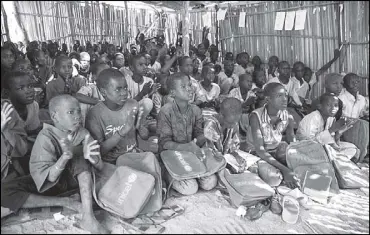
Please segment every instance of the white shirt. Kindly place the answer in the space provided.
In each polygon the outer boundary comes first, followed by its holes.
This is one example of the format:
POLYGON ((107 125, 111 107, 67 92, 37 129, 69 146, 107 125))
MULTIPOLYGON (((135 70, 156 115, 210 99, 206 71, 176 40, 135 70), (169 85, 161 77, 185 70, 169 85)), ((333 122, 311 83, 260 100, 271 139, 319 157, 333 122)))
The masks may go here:
POLYGON ((229 91, 231 87, 238 87, 239 85, 239 78, 234 72, 229 78, 224 72, 220 72, 218 76, 219 80, 218 82, 221 89, 221 94, 227 94, 229 91))
POLYGON ((245 69, 240 65, 239 64, 235 64, 234 69, 234 74, 236 74, 238 76, 242 74, 246 73, 246 69, 245 69))
POLYGON ((305 99, 308 93, 309 89, 309 85, 303 78, 303 82, 302 86, 300 82, 297 78, 293 77, 292 76, 291 80, 296 83, 297 89, 296 91, 298 96, 305 99))
POLYGON ((359 118, 363 116, 369 109, 369 100, 367 99, 363 96, 358 93, 357 94, 355 98, 352 94, 350 94, 344 87, 343 89, 339 96, 338 97, 343 103, 343 112, 342 116, 352 118, 359 118))
POLYGON ((290 78, 288 84, 282 84, 278 77, 274 77, 268 81, 264 86, 263 89, 267 84, 272 83, 279 83, 283 85, 287 91, 289 96, 291 96, 296 104, 301 106, 302 104, 297 93, 297 89, 298 89, 297 85, 298 84, 291 79, 290 78))
POLYGON ((156 62, 152 65, 149 64, 148 68, 151 69, 153 69, 156 73, 160 73, 161 68, 161 64, 157 61, 154 61, 156 62))
POLYGON ((212 87, 210 91, 205 90, 201 84, 200 83, 200 87, 199 94, 195 94, 197 95, 196 100, 200 100, 203 102, 209 102, 213 100, 214 100, 219 97, 220 93, 220 88, 217 84, 213 83, 212 82, 212 87))
MULTIPOLYGON (((148 83, 146 82, 150 82, 154 83, 152 79, 148 77, 143 76, 143 80, 142 84, 139 84, 134 81, 130 75, 126 75, 125 77, 127 82, 127 87, 130 94, 130 98, 132 98, 136 97, 143 88, 144 84, 148 83)), ((143 97, 144 98, 148 97, 147 96, 143 97)))
POLYGON ((326 122, 322 117, 320 111, 316 110, 303 118, 300 123, 297 132, 297 136, 298 140, 312 140, 326 146, 329 153, 327 154, 334 154, 333 157, 337 154, 345 155, 349 159, 355 156, 357 152, 357 148, 354 144, 340 141, 337 143, 342 150, 337 151, 328 144, 334 144, 336 139, 330 134, 329 129, 335 121, 335 117, 329 117, 326 122))
POLYGON ((335 141, 333 137, 330 133, 328 129, 331 127, 335 120, 335 117, 329 117, 325 126, 325 122, 322 117, 320 112, 317 110, 305 116, 301 121, 298 128, 297 133, 297 139, 302 140, 312 140, 316 141, 321 144, 330 144, 335 143, 335 141))
POLYGON ((236 88, 235 88, 230 91, 229 97, 231 98, 235 98, 241 101, 241 102, 245 102, 249 97, 254 96, 255 96, 255 94, 252 90, 252 89, 248 91, 247 95, 245 99, 243 99, 240 89, 240 87, 236 88))

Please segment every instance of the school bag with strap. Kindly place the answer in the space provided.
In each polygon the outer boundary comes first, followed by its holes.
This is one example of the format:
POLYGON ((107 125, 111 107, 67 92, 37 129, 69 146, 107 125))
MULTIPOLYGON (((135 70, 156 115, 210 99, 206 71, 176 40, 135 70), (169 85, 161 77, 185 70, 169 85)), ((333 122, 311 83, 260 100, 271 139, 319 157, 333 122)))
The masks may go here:
MULTIPOLYGON (((167 192, 170 190, 174 181, 178 181, 197 178, 209 176, 221 170, 226 167, 226 162, 224 158, 216 158, 213 152, 210 148, 203 148, 204 157, 201 161, 194 153, 183 151, 164 150, 161 154, 161 158, 170 176, 167 192)), ((168 197, 169 194, 165 195, 168 197)))
POLYGON ((326 176, 330 176, 332 179, 330 186, 330 192, 334 194, 339 194, 339 187, 337 179, 335 176, 335 172, 330 160, 323 146, 319 143, 309 140, 303 140, 303 141, 291 143, 288 147, 286 152, 286 156, 287 166, 293 171, 300 181, 300 182, 304 182, 305 176, 307 171, 317 174, 326 176))
POLYGON ((218 173, 218 174, 222 182, 226 187, 229 193, 231 201, 236 208, 242 205, 247 206, 251 206, 255 205, 259 202, 268 198, 272 197, 274 194, 274 189, 266 183, 256 174, 246 171, 242 173, 238 174, 231 174, 228 169, 224 169, 218 173))
POLYGON ((144 207, 139 214, 143 214, 150 213, 158 211, 162 208, 162 180, 161 169, 158 161, 155 155, 149 152, 139 154, 131 153, 127 153, 122 157, 118 158, 116 164, 118 166, 127 166, 139 171, 147 173, 151 175, 155 178, 155 184, 153 193, 148 201, 144 207))
POLYGON ((125 166, 116 166, 108 163, 104 163, 104 168, 100 171, 93 169, 93 196, 96 202, 99 206, 107 211, 127 219, 136 217, 143 209, 149 200, 153 193, 155 182, 155 178, 151 175, 147 173, 133 169, 133 168, 125 166))
POLYGON ((336 152, 332 147, 325 145, 325 150, 326 150, 335 170, 335 172, 338 182, 340 189, 356 189, 364 187, 367 188, 369 187, 369 174, 362 170, 354 163, 347 157, 341 153, 336 152))

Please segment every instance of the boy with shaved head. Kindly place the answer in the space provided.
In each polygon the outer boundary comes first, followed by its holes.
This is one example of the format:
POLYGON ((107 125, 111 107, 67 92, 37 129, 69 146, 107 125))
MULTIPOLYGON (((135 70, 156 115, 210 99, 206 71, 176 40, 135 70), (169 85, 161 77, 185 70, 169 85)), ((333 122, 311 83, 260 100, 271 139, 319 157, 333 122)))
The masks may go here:
POLYGON ((98 170, 101 170, 103 166, 98 150, 99 146, 90 136, 88 131, 81 126, 81 114, 78 101, 73 97, 69 95, 57 96, 50 100, 49 109, 54 125, 43 124, 45 125, 37 137, 31 154, 30 165, 31 176, 26 176, 6 183, 2 185, 2 204, 14 211, 20 208, 31 208, 51 206, 63 206, 82 212, 82 219, 80 223, 81 228, 94 233, 106 233, 108 232, 96 219, 93 213, 92 205, 93 201, 92 196, 92 188, 91 165, 98 170), (56 196, 76 187, 80 188, 81 204, 76 200, 56 196))

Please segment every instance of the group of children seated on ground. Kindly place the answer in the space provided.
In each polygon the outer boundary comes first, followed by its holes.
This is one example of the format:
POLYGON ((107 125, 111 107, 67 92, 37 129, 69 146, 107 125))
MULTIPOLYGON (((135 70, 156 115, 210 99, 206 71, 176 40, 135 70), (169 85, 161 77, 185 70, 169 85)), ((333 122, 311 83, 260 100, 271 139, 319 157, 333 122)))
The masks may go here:
MULTIPOLYGON (((265 65, 257 55, 251 61, 247 52, 238 53, 235 60, 232 53, 227 52, 222 64, 219 59, 217 48, 213 45, 208 47, 202 44, 192 50, 191 56, 182 56, 180 47, 172 54, 171 49, 159 57, 157 47, 137 54, 135 46, 129 53, 116 53, 116 48, 112 43, 104 48, 87 45, 86 51, 67 54, 65 45, 60 52, 54 42, 39 47, 35 41, 27 47, 27 59, 9 43, 1 48, 2 85, 1 118, 1 199, 2 217, 23 208, 62 206, 83 212, 81 227, 89 231, 103 233, 107 232, 94 217, 93 208, 91 167, 101 170, 105 161, 114 164, 126 154, 156 154, 160 163, 158 155, 165 150, 187 151, 199 155, 203 145, 212 145, 218 155, 232 154, 241 168, 237 172, 245 170, 245 160, 237 154, 236 150, 248 152, 259 157, 257 174, 268 184, 275 187, 283 183, 292 188, 298 187, 299 183, 292 170, 286 166, 286 148, 292 142, 307 139, 330 145, 335 151, 343 152, 355 163, 366 160, 369 139, 369 100, 359 94, 359 76, 352 73, 342 76, 336 73, 326 74, 325 79, 326 93, 317 98, 312 96, 312 87, 320 76, 339 56, 337 50, 334 58, 316 73, 301 62, 294 63, 292 71, 289 63, 273 55, 265 65), (158 150, 153 153, 141 151, 138 139, 147 140, 152 136, 158 137, 158 150), (59 196, 64 192, 78 187, 81 199, 59 196), (211 127, 213 138, 205 138, 205 126, 211 127)), ((173 189, 186 196, 196 193, 199 187, 205 190, 211 190, 219 183, 216 174, 202 178, 174 182, 173 189)), ((162 163, 163 176, 169 175, 162 163)))

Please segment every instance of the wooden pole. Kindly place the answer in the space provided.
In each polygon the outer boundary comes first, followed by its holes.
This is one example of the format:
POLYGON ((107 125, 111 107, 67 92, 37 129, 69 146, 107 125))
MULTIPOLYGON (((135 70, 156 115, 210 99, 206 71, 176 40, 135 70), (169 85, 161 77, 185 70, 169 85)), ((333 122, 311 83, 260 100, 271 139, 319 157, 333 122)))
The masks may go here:
POLYGON ((124 48, 127 49, 129 48, 127 48, 128 38, 128 26, 129 22, 128 17, 129 17, 128 12, 128 6, 127 1, 124 1, 125 7, 125 16, 124 31, 124 48))
POLYGON ((217 19, 217 12, 219 9, 218 5, 216 5, 215 8, 216 12, 215 16, 216 30, 215 36, 216 46, 217 50, 219 47, 218 48, 219 43, 219 23, 217 19))
POLYGON ((40 18, 42 31, 42 35, 45 41, 46 40, 47 40, 44 24, 43 16, 42 5, 43 2, 37 1, 35 1, 36 5, 36 8, 40 18))
POLYGON ((72 42, 74 43, 75 39, 75 26, 72 21, 74 20, 70 17, 73 17, 72 4, 74 2, 66 2, 68 11, 68 17, 69 17, 68 19, 71 31, 72 42))
MULTIPOLYGON (((97 6, 100 18, 100 35, 101 33, 100 37, 101 36, 100 40, 103 45, 103 23, 102 10, 101 12, 99 1, 97 1, 97 6)), ((104 12, 105 5, 103 2, 103 10, 104 12)))
POLYGON ((3 2, 1 2, 1 12, 3 16, 4 22, 5 30, 7 41, 10 41, 10 38, 8 24, 7 17, 3 4, 3 2))
POLYGON ((189 56, 189 16, 190 18, 189 11, 189 1, 183 1, 184 10, 182 12, 182 35, 183 51, 185 56, 189 56))
MULTIPOLYGON (((18 1, 13 1, 15 12, 15 16, 16 20, 20 27, 23 33, 25 40, 25 42, 29 43, 29 39, 27 31, 26 31, 24 26, 21 20, 18 7, 19 7, 18 4, 19 4, 18 1)), ((7 25, 6 23, 5 25, 7 25)))

